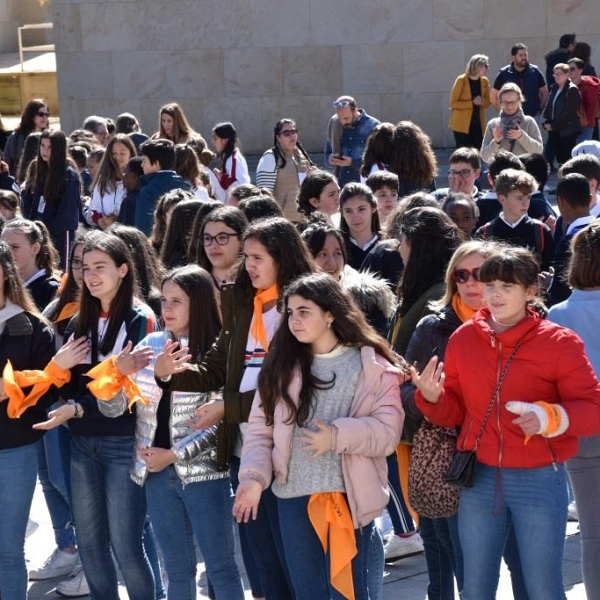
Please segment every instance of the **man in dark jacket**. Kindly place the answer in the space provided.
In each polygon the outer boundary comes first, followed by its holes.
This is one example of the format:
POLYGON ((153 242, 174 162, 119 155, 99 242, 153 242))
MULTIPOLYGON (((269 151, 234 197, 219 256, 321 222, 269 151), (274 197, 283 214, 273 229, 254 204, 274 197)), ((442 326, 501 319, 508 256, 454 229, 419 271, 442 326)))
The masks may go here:
POLYGON ((560 63, 567 63, 571 56, 571 52, 576 42, 576 33, 564 34, 560 37, 559 44, 559 48, 555 49, 546 54, 545 58, 546 64, 546 81, 551 83, 553 80, 553 71, 555 66, 560 63))

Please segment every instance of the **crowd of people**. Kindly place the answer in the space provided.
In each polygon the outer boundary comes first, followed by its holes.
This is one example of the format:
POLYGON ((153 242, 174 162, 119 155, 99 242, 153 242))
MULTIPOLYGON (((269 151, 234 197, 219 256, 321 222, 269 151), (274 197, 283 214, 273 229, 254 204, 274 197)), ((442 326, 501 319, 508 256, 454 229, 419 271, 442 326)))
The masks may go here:
POLYGON ((594 502, 600 486, 600 347, 593 327, 599 311, 600 267, 600 143, 595 140, 598 81, 570 33, 546 59, 555 81, 549 89, 521 43, 512 48, 513 61, 489 85, 487 56, 474 55, 450 91, 450 125, 458 146, 449 159, 448 187, 436 188, 438 166, 428 133, 414 122, 380 123, 346 94, 336 99, 327 129, 324 165, 318 166, 299 140, 299 119, 283 118, 274 124, 273 146, 259 159, 254 186, 234 123, 222 122, 212 127, 209 145, 175 101, 160 107, 156 133, 142 134, 135 115, 90 116, 71 134, 49 129, 49 106, 40 98, 27 103, 16 131, 5 137, 0 172, 0 367, 0 597, 25 600, 28 580, 63 578, 55 588, 61 596, 118 600, 116 560, 130 600, 196 598, 197 547, 205 560, 209 596, 218 600, 243 600, 244 592, 234 552, 234 526, 238 527, 243 560, 253 597, 271 600, 381 599, 384 562, 425 551, 431 600, 495 598, 502 557, 510 569, 515 599, 563 600, 562 561, 567 511, 577 508, 582 540, 584 584, 589 598, 600 597, 598 517, 594 502), (45 563, 26 572, 24 544, 36 479, 41 482, 57 545, 45 563), (444 473, 463 452, 474 452, 476 471, 460 491, 450 486, 444 473), (558 168, 557 214, 543 194, 554 160, 558 168), (487 123, 484 110, 491 105, 500 112, 487 123), (380 530, 384 513, 390 518, 389 532, 380 530))

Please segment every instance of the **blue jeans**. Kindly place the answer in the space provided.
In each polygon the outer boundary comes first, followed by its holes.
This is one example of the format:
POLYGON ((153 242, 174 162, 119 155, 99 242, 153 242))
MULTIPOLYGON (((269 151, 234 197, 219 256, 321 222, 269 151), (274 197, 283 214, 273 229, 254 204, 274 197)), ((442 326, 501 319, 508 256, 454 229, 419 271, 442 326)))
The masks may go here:
POLYGON ((75 546, 75 537, 72 525, 73 520, 70 502, 70 488, 69 473, 65 469, 65 463, 70 455, 70 432, 63 426, 47 431, 42 441, 38 446, 37 471, 53 527, 55 540, 58 548, 62 550, 75 546))
POLYGON ((142 534, 146 513, 145 491, 131 480, 129 472, 133 452, 134 436, 72 436, 71 482, 73 495, 73 513, 78 534, 78 547, 92 599, 97 600, 119 600, 117 576, 110 552, 111 547, 122 572, 129 600, 148 600, 155 597, 154 579, 142 545, 142 534))
MULTIPOLYGON (((258 568, 254 559, 248 539, 248 535, 247 528, 240 524, 238 528, 242 556, 253 597, 264 597, 258 568)), ((229 463, 231 483, 234 494, 237 490, 239 483, 240 458, 231 455, 229 463)), ((211 593, 209 584, 209 598, 215 598, 211 593)))
MULTIPOLYGON (((283 537, 286 541, 284 549, 296 600, 343 600, 343 596, 336 591, 330 584, 329 560, 309 519, 307 509, 310 496, 288 499, 277 499, 281 530, 283 537)), ((357 554, 352 563, 352 573, 356 600, 380 600, 382 596, 383 573, 384 565, 383 543, 379 532, 373 521, 365 527, 355 530, 357 554)))
POLYGON ((232 510, 232 496, 229 478, 187 484, 184 488, 172 465, 157 473, 151 474, 146 481, 146 488, 149 514, 160 546, 162 550, 169 581, 168 590, 168 600, 192 600, 196 598, 196 555, 194 541, 195 536, 205 561, 207 574, 218 600, 243 600, 244 592, 235 559, 232 510))
POLYGON ((25 600, 27 595, 27 573, 24 554, 24 546, 25 534, 36 482, 36 459, 39 442, 8 449, 0 450, 0 597, 12 600, 25 600))
POLYGON ((478 464, 474 487, 462 490, 459 507, 459 532, 464 561, 464 600, 478 600, 494 597, 498 582, 500 563, 508 532, 509 519, 512 520, 527 592, 531 600, 564 600, 562 566, 568 502, 565 470, 564 466, 520 469, 499 469, 478 464))
POLYGON ((420 531, 423 541, 429 578, 427 596, 429 600, 454 600, 454 580, 456 576, 457 586, 460 594, 463 587, 463 564, 458 532, 458 515, 451 516, 453 517, 432 519, 424 517, 420 518, 420 531))
POLYGON ((591 140, 593 136, 594 128, 595 127, 584 127, 577 137, 575 143, 578 144, 584 141, 591 140))
POLYGON ((511 584, 514 600, 529 600, 529 596, 527 590, 521 564, 519 550, 516 537, 512 523, 512 519, 509 519, 507 524, 509 529, 507 533, 507 538, 503 555, 504 560, 509 570, 511 579, 511 584))

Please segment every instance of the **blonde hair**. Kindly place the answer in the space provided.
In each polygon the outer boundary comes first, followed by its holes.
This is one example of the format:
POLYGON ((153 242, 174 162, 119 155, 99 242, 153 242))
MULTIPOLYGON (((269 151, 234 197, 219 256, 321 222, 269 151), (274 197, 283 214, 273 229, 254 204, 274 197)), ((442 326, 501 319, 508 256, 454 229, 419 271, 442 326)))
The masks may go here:
POLYGON ((458 264, 466 258, 474 254, 478 254, 485 259, 498 252, 499 246, 494 242, 489 241, 473 240, 461 244, 456 250, 452 256, 448 264, 445 275, 446 290, 444 296, 439 300, 430 303, 430 307, 436 310, 440 310, 452 303, 452 299, 454 295, 459 290, 455 281, 454 282, 453 274, 458 264))
POLYGON ((466 66, 466 74, 469 76, 473 76, 477 75, 479 69, 483 66, 489 66, 489 57, 485 55, 481 54, 476 54, 471 57, 466 66))

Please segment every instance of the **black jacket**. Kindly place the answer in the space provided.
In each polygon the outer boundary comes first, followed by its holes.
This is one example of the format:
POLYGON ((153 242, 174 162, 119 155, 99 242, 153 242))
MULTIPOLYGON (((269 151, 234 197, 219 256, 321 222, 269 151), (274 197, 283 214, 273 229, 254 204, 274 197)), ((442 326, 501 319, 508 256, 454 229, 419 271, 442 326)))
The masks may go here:
MULTIPOLYGON (((52 330, 37 317, 29 313, 21 313, 9 319, 5 324, 4 330, 0 335, 0 365, 3 370, 9 358, 15 371, 22 370, 36 369, 43 370, 53 357, 54 353, 54 342, 52 330)), ((56 399, 55 393, 51 390, 48 394, 42 396, 36 405, 26 410, 19 419, 10 419, 7 414, 8 401, 0 402, 0 450, 27 445, 35 442, 41 438, 44 432, 32 429, 32 425, 47 420, 46 410, 56 399)), ((24 388, 24 394, 28 393, 31 388, 24 388)))
POLYGON ((581 106, 581 95, 576 85, 569 81, 565 85, 563 90, 554 103, 558 91, 558 87, 555 83, 551 86, 548 100, 543 115, 543 121, 551 123, 553 131, 557 131, 560 137, 564 137, 581 131, 581 127, 579 119, 578 112, 581 106))

